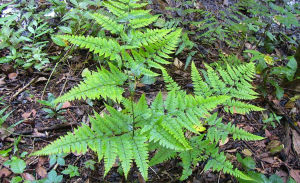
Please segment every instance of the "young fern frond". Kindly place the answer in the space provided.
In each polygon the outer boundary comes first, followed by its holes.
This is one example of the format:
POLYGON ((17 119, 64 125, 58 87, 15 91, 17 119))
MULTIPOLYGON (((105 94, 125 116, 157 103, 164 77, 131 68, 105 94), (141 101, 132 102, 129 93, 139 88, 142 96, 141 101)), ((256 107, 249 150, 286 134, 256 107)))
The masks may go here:
POLYGON ((244 130, 243 130, 230 123, 226 124, 222 123, 222 119, 221 118, 217 118, 217 113, 216 113, 211 116, 211 117, 207 119, 207 124, 210 126, 207 132, 207 138, 212 142, 219 142, 219 140, 225 141, 229 134, 232 134, 234 140, 238 139, 239 140, 247 140, 245 141, 254 140, 261 140, 265 138, 249 133, 244 130))
POLYGON ((77 99, 87 99, 85 98, 94 99, 98 99, 101 97, 106 99, 109 98, 115 101, 121 101, 123 97, 122 95, 124 91, 122 87, 124 83, 127 79, 127 75, 122 72, 119 70, 114 66, 110 64, 111 73, 107 69, 102 69, 98 71, 93 72, 83 81, 78 85, 62 96, 58 98, 54 101, 58 103, 60 102, 71 101, 77 99))
POLYGON ((108 39, 97 37, 92 37, 90 36, 86 37, 82 36, 66 35, 60 35, 56 36, 67 41, 73 44, 77 45, 81 48, 85 48, 88 49, 96 54, 98 54, 100 56, 109 57, 111 61, 112 60, 116 60, 121 58, 120 57, 118 53, 121 52, 122 48, 118 43, 118 42, 112 39, 108 39))
POLYGON ((206 74, 208 75, 204 79, 202 78, 193 62, 192 64, 191 71, 192 79, 194 87, 195 94, 202 97, 208 97, 214 95, 224 95, 231 96, 233 100, 228 100, 225 106, 226 110, 232 113, 239 113, 244 114, 253 111, 260 111, 264 109, 238 100, 251 100, 257 98, 257 93, 253 90, 253 86, 250 84, 254 76, 255 71, 255 67, 253 63, 249 63, 237 66, 231 66, 227 65, 226 70, 220 67, 214 69, 208 65, 206 65, 207 70, 206 74))
POLYGON ((238 66, 214 67, 206 65, 207 71, 203 71, 203 78, 193 63, 191 73, 195 95, 187 94, 168 74, 166 70, 162 65, 171 63, 167 60, 176 49, 182 30, 164 29, 156 29, 152 30, 144 27, 154 22, 159 17, 150 15, 150 10, 139 9, 147 4, 145 3, 138 4, 138 0, 109 0, 102 3, 109 13, 105 14, 92 14, 93 19, 106 30, 118 36, 118 39, 86 36, 60 35, 59 37, 82 48, 88 49, 92 52, 119 64, 118 68, 108 61, 109 70, 102 68, 97 71, 86 73, 84 80, 64 95, 56 99, 56 103, 78 99, 90 99, 109 98, 122 104, 123 110, 117 110, 106 104, 107 113, 99 114, 95 112, 93 117, 89 115, 91 127, 85 124, 53 142, 41 150, 33 154, 38 155, 43 155, 74 152, 81 153, 86 153, 88 148, 97 153, 99 161, 104 160, 105 171, 104 176, 108 173, 118 158, 126 178, 134 161, 144 179, 148 179, 148 169, 150 165, 154 165, 179 155, 182 161, 183 170, 182 181, 192 174, 192 167, 200 161, 209 160, 204 170, 211 169, 221 171, 240 178, 249 179, 243 173, 233 167, 216 145, 219 140, 224 140, 231 134, 233 139, 250 140, 258 140, 263 139, 238 128, 230 123, 224 125, 221 118, 217 119, 217 113, 211 114, 218 106, 224 106, 225 110, 235 113, 247 113, 251 111, 258 111, 262 109, 243 101, 255 99, 257 95, 251 84, 256 69, 252 63, 238 66), (161 70, 163 78, 166 84, 167 92, 163 95, 160 91, 150 105, 143 94, 137 103, 132 100, 123 97, 125 82, 133 78, 139 78, 144 75, 152 77, 159 76, 150 68, 156 68, 161 70), (148 153, 152 150, 157 150, 156 154, 149 163, 148 153), (124 67, 126 72, 121 71, 124 67))
POLYGON ((114 34, 116 33, 117 34, 121 33, 123 30, 124 26, 113 20, 109 17, 102 15, 98 13, 93 13, 95 14, 90 14, 90 16, 92 16, 95 21, 99 24, 105 29, 109 31, 114 34))

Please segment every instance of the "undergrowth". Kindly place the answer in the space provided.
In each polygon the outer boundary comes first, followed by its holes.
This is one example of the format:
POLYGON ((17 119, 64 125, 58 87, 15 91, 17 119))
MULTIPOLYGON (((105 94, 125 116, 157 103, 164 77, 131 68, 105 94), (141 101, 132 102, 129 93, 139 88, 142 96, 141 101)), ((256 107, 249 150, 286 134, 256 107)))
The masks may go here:
POLYGON ((230 113, 246 114, 252 111, 260 111, 264 109, 246 102, 255 99, 258 95, 251 84, 255 73, 255 63, 245 63, 234 66, 227 65, 224 67, 219 65, 215 66, 205 65, 206 70, 200 73, 193 62, 191 68, 191 73, 194 89, 194 94, 188 94, 169 76, 165 65, 169 64, 170 55, 174 53, 178 45, 182 29, 170 28, 153 29, 147 28, 158 19, 159 15, 151 15, 149 10, 142 9, 148 4, 137 1, 121 0, 111 0, 102 2, 107 11, 100 13, 91 13, 90 16, 101 28, 110 33, 100 37, 69 35, 59 35, 55 37, 89 50, 107 62, 109 69, 103 67, 93 71, 86 70, 84 74, 85 78, 81 83, 62 96, 56 99, 56 103, 81 99, 109 99, 121 106, 123 110, 117 110, 106 103, 107 114, 94 112, 94 116, 90 116, 90 125, 84 123, 73 132, 61 137, 43 149, 36 152, 32 155, 44 155, 75 152, 80 153, 85 153, 90 149, 96 153, 100 162, 104 158, 105 170, 104 176, 108 173, 118 158, 126 178, 134 161, 145 180, 147 180, 149 166, 153 166, 169 159, 179 157, 182 162, 183 171, 180 180, 187 179, 192 173, 192 167, 197 165, 199 161, 207 161, 204 170, 222 171, 245 180, 252 179, 236 168, 235 168, 218 147, 218 143, 230 137, 234 140, 259 140, 263 138, 240 129, 230 122, 224 122, 215 109, 222 107, 226 111, 230 113), (136 83, 145 76, 155 78, 162 74, 166 87, 167 93, 158 92, 155 98, 150 105, 144 93, 135 103, 136 91, 136 83), (129 91, 130 97, 124 97, 124 91, 129 91), (155 156, 151 159, 148 154, 155 151, 155 156))

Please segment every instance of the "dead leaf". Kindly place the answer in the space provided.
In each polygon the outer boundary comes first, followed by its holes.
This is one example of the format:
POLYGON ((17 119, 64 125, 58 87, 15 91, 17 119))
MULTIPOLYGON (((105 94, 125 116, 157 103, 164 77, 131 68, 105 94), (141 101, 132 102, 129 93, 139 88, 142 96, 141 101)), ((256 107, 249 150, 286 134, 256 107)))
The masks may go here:
POLYGON ((293 143, 293 147, 296 152, 298 155, 299 157, 300 155, 300 135, 296 132, 298 131, 292 130, 292 135, 293 143))
POLYGON ((3 140, 7 137, 11 135, 13 133, 13 129, 7 130, 8 126, 4 123, 4 125, 3 123, 1 128, 0 126, 0 139, 3 140))
POLYGON ((32 114, 32 117, 35 117, 37 112, 35 109, 33 109, 31 110, 32 114))
POLYGON ((251 44, 247 42, 246 44, 245 42, 245 46, 248 50, 251 49, 252 49, 252 45, 251 44))
POLYGON ((44 81, 47 81, 47 78, 43 77, 39 77, 35 82, 36 83, 44 81))
POLYGON ((40 156, 38 160, 38 166, 41 166, 45 164, 46 161, 47 163, 48 159, 48 158, 40 156))
POLYGON ((1 77, 3 78, 0 78, 0 86, 5 85, 7 83, 4 81, 5 77, 1 77))
POLYGON ((16 73, 10 73, 9 72, 8 77, 10 80, 15 80, 17 78, 18 74, 16 73))
POLYGON ((290 171, 290 175, 295 181, 299 183, 300 181, 300 174, 299 176, 300 170, 297 170, 293 169, 291 170, 290 171))
POLYGON ((3 72, 3 73, 8 74, 14 72, 14 67, 11 65, 5 63, 4 65, 3 63, 0 70, 4 71, 3 72))
POLYGON ((252 156, 252 152, 248 149, 245 149, 241 152, 245 155, 248 156, 252 156))
POLYGON ((174 67, 178 67, 176 68, 181 69, 183 67, 183 63, 176 57, 173 64, 176 66, 174 67))
POLYGON ((38 175, 42 178, 46 178, 47 176, 47 171, 43 166, 39 166, 39 164, 36 168, 36 171, 38 175))
POLYGON ((12 172, 6 168, 2 168, 0 171, 0 178, 6 177, 10 176, 12 172))
POLYGON ((236 152, 238 150, 236 149, 228 149, 230 150, 225 150, 226 152, 231 153, 236 152))
POLYGON ((284 146, 280 141, 276 140, 272 140, 272 141, 268 143, 267 148, 270 152, 271 154, 275 154, 280 152, 284 147, 284 146))
POLYGON ((25 119, 25 120, 29 118, 32 112, 30 111, 31 112, 26 112, 22 114, 23 119, 25 119))
POLYGON ((228 0, 224 0, 223 3, 224 6, 228 6, 229 5, 228 0))
POLYGON ((28 173, 22 173, 22 175, 23 179, 31 181, 34 181, 35 179, 33 175, 28 173))
POLYGON ((270 137, 273 135, 266 129, 265 130, 265 136, 269 138, 270 137))
POLYGON ((71 107, 71 103, 67 101, 68 102, 66 102, 62 105, 62 109, 65 109, 71 107))
POLYGON ((273 164, 275 161, 273 157, 265 157, 267 158, 262 158, 261 160, 270 164, 273 164))
POLYGON ((290 100, 285 104, 285 108, 291 109, 292 108, 295 106, 295 101, 290 100))
POLYGON ((222 146, 226 144, 229 140, 228 136, 224 141, 223 143, 221 139, 219 142, 219 146, 222 146))
POLYGON ((35 128, 34 127, 34 131, 32 135, 35 137, 46 137, 46 134, 38 132, 39 131, 35 128))

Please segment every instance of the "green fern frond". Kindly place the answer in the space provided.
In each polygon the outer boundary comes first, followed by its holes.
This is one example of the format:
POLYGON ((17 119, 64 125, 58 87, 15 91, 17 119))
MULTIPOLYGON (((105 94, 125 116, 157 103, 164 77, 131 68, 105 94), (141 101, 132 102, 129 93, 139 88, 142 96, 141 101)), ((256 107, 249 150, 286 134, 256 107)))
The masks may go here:
POLYGON ((149 163, 150 166, 153 166, 168 160, 176 156, 177 153, 176 152, 166 148, 160 147, 155 154, 153 158, 152 157, 149 163))
POLYGON ((191 69, 191 76, 193 83, 194 89, 194 93, 199 96, 206 97, 211 96, 212 92, 209 88, 208 84, 202 80, 202 78, 199 73, 194 63, 195 62, 192 62, 191 69))
POLYGON ((87 148, 88 144, 93 144, 96 140, 100 138, 101 137, 96 136, 93 132, 87 125, 83 124, 82 125, 82 126, 76 129, 75 129, 73 133, 68 132, 65 136, 61 137, 46 147, 32 154, 35 155, 47 155, 63 153, 68 153, 72 152, 83 153, 87 152, 87 148))
POLYGON ((108 39, 97 37, 93 37, 89 36, 87 37, 83 36, 65 35, 58 35, 57 37, 68 41, 73 44, 77 45, 81 48, 86 48, 95 53, 95 54, 99 54, 99 56, 109 57, 111 61, 112 60, 116 60, 121 58, 120 57, 118 53, 121 51, 121 47, 116 40, 108 39))
POLYGON ((130 144, 131 140, 131 136, 127 134, 125 134, 116 139, 118 146, 117 145, 117 150, 123 171, 124 171, 125 178, 127 178, 128 173, 131 167, 132 159, 134 159, 133 152, 133 146, 130 144))
POLYGON ((208 161, 204 168, 204 171, 206 171, 212 168, 213 171, 223 171, 223 172, 234 176, 237 177, 247 180, 252 180, 251 178, 246 175, 242 172, 237 169, 234 169, 233 166, 230 161, 226 160, 226 157, 223 152, 219 153, 216 153, 212 154, 214 158, 208 161))
POLYGON ((103 6, 105 7, 112 13, 118 17, 127 17, 128 15, 127 8, 128 10, 129 6, 123 3, 117 1, 113 1, 111 0, 107 2, 103 2, 103 6))
POLYGON ((210 126, 207 132, 207 138, 212 142, 219 142, 219 140, 225 141, 224 140, 229 136, 227 135, 232 134, 234 140, 238 139, 239 140, 248 140, 246 141, 253 140, 260 140, 264 139, 264 138, 250 133, 242 129, 241 129, 230 123, 226 124, 223 124, 221 118, 217 118, 217 113, 215 113, 212 115, 206 120, 208 125, 210 125, 210 126))
POLYGON ((244 140, 248 141, 253 140, 263 140, 264 138, 260 136, 255 135, 246 131, 235 126, 230 123, 229 122, 226 126, 228 130, 233 135, 233 139, 236 140, 236 139, 240 140, 244 140))
POLYGON ((143 33, 139 31, 134 31, 132 32, 133 36, 132 44, 134 45, 141 46, 146 46, 153 43, 161 41, 171 30, 172 29, 148 29, 143 33))
POLYGON ((155 15, 157 16, 151 16, 148 18, 144 18, 134 19, 129 21, 130 23, 129 25, 133 28, 135 29, 148 26, 149 25, 156 21, 158 19, 159 15, 155 15))
POLYGON ((181 29, 177 29, 177 30, 170 33, 164 37, 164 40, 163 40, 158 43, 154 43, 150 44, 147 46, 145 46, 145 49, 150 53, 155 54, 160 57, 165 58, 170 58, 169 54, 175 53, 174 52, 179 42, 179 39, 181 35, 181 29))
POLYGON ((264 109, 251 104, 247 104, 247 103, 235 100, 228 100, 226 103, 227 106, 224 108, 226 112, 236 113, 240 114, 244 114, 248 113, 252 111, 263 111, 264 109))
POLYGON ((181 158, 183 170, 180 179, 182 181, 186 179, 192 174, 192 170, 191 166, 192 164, 193 158, 190 151, 184 151, 186 152, 181 152, 179 155, 180 159, 181 158))
POLYGON ((224 95, 231 96, 233 99, 223 103, 225 110, 234 113, 239 113, 244 114, 253 111, 260 111, 264 109, 246 103, 238 100, 251 100, 257 98, 257 93, 253 90, 253 86, 249 83, 253 80, 255 72, 255 67, 253 63, 247 63, 242 65, 236 66, 231 66, 227 65, 226 69, 221 68, 223 67, 218 67, 215 69, 206 64, 207 72, 204 72, 203 78, 199 73, 197 69, 192 62, 191 71, 192 79, 194 88, 194 92, 197 96, 206 97, 217 95, 224 95))
POLYGON ((78 85, 62 96, 56 99, 55 101, 56 103, 74 100, 77 99, 87 99, 85 98, 94 99, 98 99, 101 97, 106 98, 104 99, 109 98, 115 101, 121 101, 123 97, 122 96, 124 89, 119 86, 122 86, 127 79, 127 75, 123 73, 114 66, 110 64, 110 66, 111 72, 105 69, 100 70, 96 72, 92 72, 90 76, 88 77, 78 85))
POLYGON ((124 26, 122 25, 124 24, 119 24, 119 23, 113 20, 109 17, 102 15, 98 13, 94 13, 89 15, 99 24, 105 29, 109 31, 114 34, 114 33, 118 34, 123 31, 124 26))
POLYGON ((167 90, 170 91, 174 90, 175 91, 179 91, 180 89, 180 88, 176 82, 170 77, 165 69, 160 70, 162 71, 164 81, 166 84, 167 90))
POLYGON ((146 141, 147 140, 145 137, 141 136, 134 136, 131 141, 131 143, 133 147, 133 158, 134 158, 138 168, 142 175, 145 180, 149 179, 148 178, 148 170, 149 166, 148 161, 148 149, 146 141))

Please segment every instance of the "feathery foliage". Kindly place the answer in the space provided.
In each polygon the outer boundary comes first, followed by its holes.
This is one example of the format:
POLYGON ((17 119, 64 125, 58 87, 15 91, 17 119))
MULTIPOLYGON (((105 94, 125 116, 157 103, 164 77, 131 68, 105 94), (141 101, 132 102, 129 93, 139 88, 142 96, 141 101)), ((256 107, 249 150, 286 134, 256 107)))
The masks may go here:
POLYGON ((252 100, 256 98, 258 94, 254 91, 253 92, 253 87, 250 83, 253 79, 255 71, 255 67, 254 63, 247 63, 242 65, 236 66, 229 66, 227 63, 226 69, 221 68, 223 67, 218 67, 215 69, 208 65, 206 65, 207 71, 203 73, 204 77, 201 77, 194 63, 192 63, 192 79, 194 87, 195 94, 205 98, 209 96, 218 95, 225 95, 230 96, 233 98, 227 101, 225 108, 225 110, 229 111, 232 113, 238 113, 243 114, 247 113, 251 111, 259 111, 264 109, 238 100, 252 100))
MULTIPOLYGON (((181 34, 181 30, 167 29, 150 29, 145 27, 152 23, 159 17, 150 14, 148 10, 140 9, 146 5, 145 3, 137 3, 138 1, 113 0, 103 1, 103 6, 110 12, 104 13, 94 13, 89 15, 104 29, 118 36, 118 38, 106 37, 79 36, 73 35, 58 35, 58 37, 82 48, 88 49, 95 54, 97 54, 104 59, 109 59, 110 63, 118 65, 122 70, 125 69, 139 79, 143 75, 154 77, 159 75, 151 70, 151 68, 162 69, 164 64, 171 64, 165 59, 172 58, 168 55, 175 51, 181 34)), ((104 98, 109 97, 115 101, 120 101, 123 89, 116 87, 123 84, 126 79, 124 74, 117 73, 121 75, 119 81, 114 73, 110 74, 105 70, 99 72, 93 73, 91 77, 57 100, 57 102, 76 99, 85 98, 95 99, 100 96, 104 98), (109 83, 109 77, 113 78, 110 86, 106 85, 109 83), (105 78, 97 83, 97 78, 103 78, 105 74, 105 78), (111 90, 113 94, 110 94, 111 90)))
POLYGON ((231 136, 235 140, 260 140, 262 137, 251 134, 230 123, 224 124, 221 118, 217 118, 217 113, 211 114, 219 105, 232 112, 246 113, 263 109, 242 101, 255 99, 258 94, 254 92, 251 83, 254 73, 254 64, 248 64, 232 67, 228 66, 224 69, 220 67, 215 70, 211 66, 206 65, 207 71, 203 71, 203 78, 193 63, 191 72, 194 89, 194 95, 186 93, 168 74, 163 65, 168 64, 169 55, 174 52, 181 34, 181 30, 165 29, 152 29, 144 28, 156 20, 158 16, 152 16, 148 10, 140 9, 147 4, 126 0, 111 0, 103 2, 104 7, 111 13, 103 14, 92 14, 91 17, 104 29, 117 36, 117 38, 99 37, 89 37, 70 35, 63 35, 59 37, 110 60, 108 71, 103 67, 94 72, 85 72, 85 80, 55 101, 60 102, 89 98, 91 99, 108 98, 120 103, 123 109, 119 111, 106 104, 107 113, 98 114, 94 111, 94 117, 90 116, 91 127, 85 124, 53 142, 45 148, 34 153, 34 155, 41 155, 76 152, 85 153, 90 149, 96 153, 99 161, 104 160, 105 170, 104 176, 109 172, 118 157, 126 178, 134 161, 143 177, 148 179, 148 167, 178 156, 182 159, 183 173, 181 180, 186 179, 192 172, 191 167, 196 165, 200 161, 209 160, 204 170, 211 169, 224 172, 243 179, 249 178, 233 166, 215 144, 231 136), (123 97, 124 88, 133 83, 133 78, 139 78, 143 75, 154 77, 160 75, 150 69, 152 68, 161 69, 168 93, 159 92, 150 105, 147 103, 146 96, 142 95, 136 104, 132 98, 128 99, 123 97), (156 154, 149 162, 149 153, 153 150, 157 150, 156 154))
MULTIPOLYGON (((211 111, 220 105, 228 106, 228 100, 231 100, 232 96, 220 95, 203 96, 186 94, 174 81, 164 69, 163 76, 167 84, 168 92, 165 98, 161 92, 159 92, 149 107, 147 103, 145 95, 142 95, 137 103, 124 98, 121 102, 125 108, 121 111, 118 111, 112 107, 106 106, 109 114, 99 114, 95 112, 94 117, 90 117, 91 124, 91 128, 84 124, 76 130, 57 140, 45 148, 35 153, 35 155, 40 155, 66 152, 64 153, 72 152, 85 153, 89 148, 97 153, 99 161, 104 159, 105 167, 105 175, 109 172, 117 157, 120 159, 121 165, 126 177, 130 169, 132 161, 135 161, 144 178, 147 179, 147 171, 150 165, 154 165, 174 157, 178 155, 182 160, 183 171, 182 180, 188 177, 191 173, 191 165, 195 165, 199 161, 210 159, 205 168, 224 172, 240 178, 248 179, 246 175, 234 168, 230 161, 226 160, 224 153, 219 153, 216 143, 227 138, 230 134, 234 140, 260 140, 263 138, 247 132, 230 123, 226 124, 222 123, 222 119, 217 117, 217 113, 211 114, 211 111), (147 144, 154 144, 158 152, 149 163, 148 154, 151 147, 147 144), (199 131, 199 127, 208 128, 207 132, 203 134, 199 131), (187 132, 194 135, 191 137, 185 135, 187 132)), ((110 69, 116 73, 116 68, 112 67, 110 69)), ((86 77, 92 77, 92 73, 86 77)))

